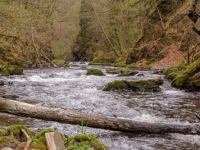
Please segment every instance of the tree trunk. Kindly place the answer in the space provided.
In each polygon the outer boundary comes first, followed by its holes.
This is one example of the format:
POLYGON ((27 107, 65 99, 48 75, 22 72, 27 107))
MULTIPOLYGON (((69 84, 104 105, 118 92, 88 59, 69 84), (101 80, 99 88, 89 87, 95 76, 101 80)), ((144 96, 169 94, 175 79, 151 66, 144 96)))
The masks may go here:
POLYGON ((63 123, 73 124, 77 124, 82 125, 82 122, 88 127, 100 128, 105 129, 117 131, 127 132, 134 133, 148 133, 153 134, 153 133, 157 134, 170 133, 191 134, 193 135, 196 134, 200 135, 200 125, 198 124, 189 124, 185 125, 181 124, 176 124, 158 123, 140 122, 127 119, 110 118, 96 115, 90 115, 63 109, 57 108, 49 108, 41 106, 38 106, 26 103, 13 100, 6 99, 0 98, 0 111, 23 116, 27 116, 42 119, 60 122, 63 123))

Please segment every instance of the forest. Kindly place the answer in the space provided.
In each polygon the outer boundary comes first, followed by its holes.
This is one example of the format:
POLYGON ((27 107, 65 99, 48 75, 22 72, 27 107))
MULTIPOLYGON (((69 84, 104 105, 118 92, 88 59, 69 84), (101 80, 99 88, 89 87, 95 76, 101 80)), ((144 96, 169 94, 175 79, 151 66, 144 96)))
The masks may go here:
MULTIPOLYGON (((199 124, 195 124, 200 118, 197 111, 199 104, 197 100, 200 89, 200 0, 75 0, 0 0, 0 112, 24 116, 30 116, 34 118, 75 124, 82 126, 82 135, 69 138, 61 134, 65 147, 69 146, 68 150, 104 150, 115 147, 109 143, 101 144, 95 136, 84 134, 84 126, 124 132, 155 134, 167 133, 194 134, 199 134, 199 124), (145 120, 143 124, 122 117, 131 119, 130 115, 134 115, 131 109, 141 105, 140 115, 146 112, 162 118, 163 122, 153 123, 145 120), (169 111, 163 106, 154 109, 158 112, 153 112, 153 105, 165 105, 151 101, 152 97, 151 92, 155 93, 157 99, 161 97, 170 103, 172 98, 178 105, 176 109, 177 116, 171 112, 174 108, 172 104, 169 111), (164 120, 176 118, 188 120, 194 124, 189 126, 185 124, 181 125, 176 122, 169 123, 164 120), (191 99, 184 106, 181 115, 178 108, 182 106, 182 94, 191 99), (58 103, 52 102, 52 98, 62 100, 58 103), (102 98, 106 98, 108 104, 103 105, 102 98), (115 98, 118 102, 119 98, 123 99, 115 107, 115 98), (166 92, 168 87, 173 91, 171 95, 166 92), (189 118, 189 114, 195 116, 197 120, 189 118), (129 100, 131 98, 137 101, 137 105, 129 100), (145 100, 152 102, 147 107, 145 100), (195 104, 189 109, 190 102, 195 104), (51 116, 41 110, 47 110, 51 116), (141 96, 141 103, 136 100, 141 96), (90 104, 99 100, 101 103, 90 104), (66 99, 72 100, 70 105, 66 99), (58 111, 55 107, 63 108, 58 111), (91 87, 95 88, 91 93, 91 87), (89 102, 82 99, 89 99, 89 102), (175 92, 177 97, 173 97, 175 92), (119 109, 118 105, 123 105, 119 109), (83 144, 89 142, 87 146, 83 144), (65 112, 63 109, 70 110, 65 112)), ((8 135, 8 140, 14 133, 14 147, 19 144, 15 140, 24 141, 22 133, 28 138, 27 133, 33 138, 32 147, 35 139, 36 143, 45 147, 44 133, 53 132, 57 130, 46 130, 36 135, 24 125, 11 126, 6 129, 0 129, 0 149, 5 142, 1 138, 8 135)), ((0 120, 0 127, 5 127, 0 120)), ((134 135, 119 135, 124 136, 130 137, 134 135)), ((100 134, 102 131, 93 131, 100 134)), ((153 150, 157 148, 155 143, 153 150)), ((166 148, 165 145, 158 148, 166 148)), ((24 123, 30 127, 34 126, 24 123)), ((163 140, 168 140, 165 136, 163 140)), ((24 143, 19 142, 25 147, 24 143)))

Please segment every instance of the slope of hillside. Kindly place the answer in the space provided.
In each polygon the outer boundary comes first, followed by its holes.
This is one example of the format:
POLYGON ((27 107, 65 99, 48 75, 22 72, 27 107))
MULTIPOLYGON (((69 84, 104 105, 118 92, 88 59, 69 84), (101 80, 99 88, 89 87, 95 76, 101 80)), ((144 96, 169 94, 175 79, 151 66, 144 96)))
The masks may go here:
POLYGON ((146 26, 142 37, 136 44, 129 55, 126 63, 136 63, 141 60, 146 60, 144 65, 147 65, 156 67, 161 66, 166 67, 175 63, 180 60, 184 58, 188 62, 193 60, 196 55, 199 55, 200 49, 200 36, 199 23, 200 17, 199 19, 200 14, 199 9, 200 1, 191 0, 185 1, 170 0, 168 1, 162 1, 157 7, 151 18, 150 24, 146 26))

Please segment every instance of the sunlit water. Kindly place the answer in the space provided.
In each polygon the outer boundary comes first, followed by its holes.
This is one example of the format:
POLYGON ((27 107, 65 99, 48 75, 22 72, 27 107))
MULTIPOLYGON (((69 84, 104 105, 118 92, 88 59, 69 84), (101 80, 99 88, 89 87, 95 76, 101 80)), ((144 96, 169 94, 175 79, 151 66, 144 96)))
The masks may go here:
MULTIPOLYGON (((107 74, 105 70, 108 66, 89 66, 86 64, 79 64, 66 68, 59 68, 28 70, 23 71, 25 75, 1 77, 5 82, 6 86, 0 87, 0 93, 7 95, 13 95, 18 96, 17 100, 37 105, 66 109, 91 114, 95 114, 113 117, 123 118, 127 118, 140 121, 153 122, 180 123, 195 123, 200 121, 195 118, 194 113, 200 113, 199 109, 200 103, 200 93, 190 93, 176 89, 171 87, 169 82, 164 79, 164 83, 161 87, 161 92, 152 93, 150 92, 110 92, 102 91, 102 88, 109 82, 115 80, 123 80, 121 79, 131 80, 150 79, 159 77, 164 78, 164 76, 153 74, 153 71, 138 71, 145 76, 118 77, 116 74, 107 74), (107 76, 86 76, 87 68, 94 68, 94 67, 102 70, 107 76)), ((184 150, 196 150, 200 149, 200 136, 196 136, 175 134, 156 135, 142 134, 136 134, 116 132, 100 129, 96 129, 85 127, 85 133, 93 133, 106 145, 112 150, 156 150, 161 149, 173 150, 177 149, 184 150)), ((46 128, 54 128, 62 132, 66 135, 71 136, 77 134, 81 134, 81 128, 77 125, 71 125, 54 122, 11 115, 0 113, 0 127, 6 127, 15 124, 24 124, 36 131, 46 128)))

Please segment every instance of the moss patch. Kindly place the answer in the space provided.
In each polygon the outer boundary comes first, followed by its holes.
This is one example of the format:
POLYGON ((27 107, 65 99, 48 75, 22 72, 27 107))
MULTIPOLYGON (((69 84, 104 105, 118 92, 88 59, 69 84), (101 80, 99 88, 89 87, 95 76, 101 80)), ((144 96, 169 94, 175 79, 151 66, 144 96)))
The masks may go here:
POLYGON ((90 134, 80 134, 82 135, 77 135, 73 137, 67 138, 65 143, 67 146, 67 150, 108 150, 108 147, 107 147, 100 142, 95 136, 96 135, 90 134))
POLYGON ((172 82, 172 86, 180 88, 194 89, 198 89, 199 85, 199 81, 200 79, 199 80, 200 64, 200 59, 197 60, 191 64, 187 66, 187 68, 181 72, 174 78, 172 82))
POLYGON ((65 61, 65 60, 57 58, 57 59, 52 60, 53 63, 60 67, 63 66, 68 66, 68 62, 65 61))
POLYGON ((122 69, 123 68, 106 68, 106 72, 108 73, 115 74, 120 74, 122 69))
POLYGON ((109 83, 104 87, 103 91, 107 91, 118 90, 126 90, 124 89, 128 90, 129 88, 127 84, 124 80, 120 81, 119 80, 115 80, 115 81, 109 83))
POLYGON ((126 56, 125 56, 122 58, 120 57, 115 60, 114 65, 116 67, 126 67, 127 66, 126 61, 126 56))
POLYGON ((13 147, 13 148, 17 147, 19 143, 18 140, 10 136, 2 136, 4 137, 0 137, 0 147, 13 147))
POLYGON ((155 78, 157 79, 146 80, 132 81, 120 80, 122 81, 116 80, 107 84, 103 90, 105 91, 120 90, 125 90, 140 91, 147 92, 156 91, 160 91, 160 89, 159 85, 162 85, 163 84, 163 80, 160 78, 155 78))
POLYGON ((14 74, 18 75, 21 75, 23 73, 23 69, 21 67, 14 65, 7 65, 3 66, 3 68, 1 69, 1 73, 4 75, 16 75, 14 74))
POLYGON ((27 139, 21 135, 23 135, 23 134, 21 130, 22 129, 24 129, 29 135, 33 136, 34 134, 34 132, 33 132, 26 127, 27 126, 21 125, 11 125, 13 126, 9 126, 7 130, 8 130, 9 133, 15 137, 15 138, 21 140, 19 141, 24 141, 27 139))
POLYGON ((137 71, 132 70, 127 67, 123 69, 121 69, 121 73, 120 76, 132 76, 138 73, 137 71))
POLYGON ((0 129, 0 136, 8 136, 9 134, 9 132, 8 131, 4 129, 0 129))
POLYGON ((87 75, 93 75, 104 76, 103 72, 101 70, 94 68, 89 69, 87 71, 87 75))
POLYGON ((124 68, 107 68, 106 71, 107 73, 116 74, 120 74, 120 76, 132 76, 138 73, 138 72, 128 68, 128 67, 124 68))

